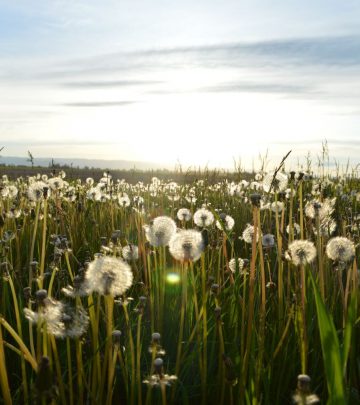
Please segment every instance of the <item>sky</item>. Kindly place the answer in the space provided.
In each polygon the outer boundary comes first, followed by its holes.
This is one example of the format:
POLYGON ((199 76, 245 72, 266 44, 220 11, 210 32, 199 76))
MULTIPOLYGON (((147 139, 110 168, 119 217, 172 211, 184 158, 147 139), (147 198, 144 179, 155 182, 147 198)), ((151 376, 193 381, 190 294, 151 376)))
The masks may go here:
POLYGON ((165 165, 202 166, 232 168, 236 162, 247 168, 257 166, 266 153, 275 166, 290 149, 289 166, 304 165, 307 155, 316 163, 324 142, 328 142, 331 165, 335 162, 356 166, 360 160, 360 1, 310 0, 266 0, 151 0, 74 0, 70 1, 46 0, 0 1, 0 147, 4 146, 2 156, 26 156, 29 149, 35 157, 107 159, 157 162, 165 165))

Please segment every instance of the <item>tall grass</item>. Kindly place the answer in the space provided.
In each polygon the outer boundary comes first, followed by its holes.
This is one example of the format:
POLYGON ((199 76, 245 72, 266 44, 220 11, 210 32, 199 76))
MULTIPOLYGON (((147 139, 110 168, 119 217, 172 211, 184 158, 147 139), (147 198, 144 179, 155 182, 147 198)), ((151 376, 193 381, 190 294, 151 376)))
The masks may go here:
POLYGON ((29 190, 37 179, 2 179, 0 199, 0 371, 1 403, 104 404, 118 403, 127 404, 287 404, 297 392, 302 399, 312 392, 329 404, 360 403, 359 292, 357 263, 358 259, 360 182, 355 175, 335 178, 291 175, 286 190, 263 191, 264 174, 255 182, 231 182, 214 178, 180 184, 156 179, 146 183, 113 182, 107 174, 95 192, 91 183, 72 181, 53 189, 45 178, 46 192, 35 202, 29 199, 29 190), (152 247, 147 240, 143 227, 157 216, 166 215, 176 220, 179 228, 195 229, 196 223, 177 220, 176 213, 179 208, 188 207, 193 214, 204 203, 219 222, 221 212, 234 217, 235 225, 231 230, 211 224, 203 234, 206 245, 198 261, 177 262, 166 247, 152 247), (96 253, 119 257, 123 247, 129 244, 138 245, 139 257, 129 261, 134 278, 132 287, 120 297, 94 292, 72 298, 62 292, 69 285, 76 289, 96 253), (77 310, 85 310, 89 318, 89 328, 77 338, 54 336, 44 323, 31 323, 25 318, 24 308, 37 312, 41 306, 38 295, 41 289, 47 290, 48 299, 59 300, 77 310), (346 264, 334 262, 326 256, 326 244, 333 236, 345 236, 356 244, 355 256, 346 264), (294 266, 287 256, 288 245, 299 238, 314 241, 318 258, 310 264, 294 266), (305 208, 316 199, 320 204, 336 196, 336 202, 329 216, 337 225, 331 234, 322 225, 321 218, 308 216, 305 208), (297 385, 297 375, 307 373, 312 379, 311 391, 304 395, 297 385), (269 233, 275 235, 275 246, 263 246, 262 236, 269 233), (131 201, 130 207, 118 204, 119 193, 127 193, 131 201), (243 232, 249 222, 253 227, 252 239, 246 242, 243 232), (266 203, 283 203, 283 208, 266 208, 266 203), (13 196, 6 191, 14 184, 19 193, 13 196), (237 260, 234 273, 228 265, 231 259, 237 260), (241 268, 237 259, 246 259, 248 264, 241 268), (154 332, 160 334, 160 340, 153 341, 154 332), (155 363, 159 356, 164 361, 155 363))

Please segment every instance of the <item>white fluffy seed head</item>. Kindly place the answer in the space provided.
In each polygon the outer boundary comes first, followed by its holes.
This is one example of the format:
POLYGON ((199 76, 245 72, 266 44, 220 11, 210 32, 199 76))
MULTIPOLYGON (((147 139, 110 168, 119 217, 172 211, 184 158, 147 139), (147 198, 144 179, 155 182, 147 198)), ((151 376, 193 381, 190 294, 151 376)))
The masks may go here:
POLYGON ((310 241, 306 240, 297 240, 290 243, 287 253, 287 258, 292 261, 293 264, 297 266, 301 265, 305 265, 314 261, 316 257, 317 253, 314 243, 310 241))
POLYGON ((144 226, 145 231, 145 235, 150 244, 155 247, 168 245, 172 236, 176 233, 177 228, 175 223, 170 217, 164 216, 159 216, 161 217, 156 217, 153 221, 151 225, 144 226))
POLYGON ((344 237, 335 237, 330 239, 326 247, 326 253, 329 258, 335 261, 344 262, 348 262, 352 260, 355 255, 355 248, 354 243, 350 240, 344 237))
POLYGON ((225 229, 225 230, 229 231, 232 230, 235 224, 235 222, 233 218, 231 216, 227 215, 220 221, 216 221, 216 227, 221 230, 225 229))
POLYGON ((183 262, 188 261, 195 261, 199 259, 205 247, 202 235, 201 233, 195 230, 183 230, 173 235, 170 241, 169 245, 169 249, 171 254, 175 259, 183 262))
POLYGON ((180 221, 189 221, 192 217, 191 211, 189 209, 185 208, 178 209, 177 216, 180 221))
POLYGON ((122 259, 110 256, 101 256, 89 263, 85 276, 85 281, 86 287, 89 292, 97 292, 101 295, 107 295, 118 296, 123 294, 131 287, 133 280, 133 275, 130 266, 124 261, 122 259))
MULTIPOLYGON (((251 244, 253 239, 254 231, 254 226, 249 224, 248 223, 245 229, 242 234, 242 238, 246 243, 251 244)), ((257 229, 257 233, 256 238, 257 242, 259 239, 259 229, 257 229)))
POLYGON ((122 248, 122 255, 125 260, 130 261, 137 260, 139 256, 138 247, 135 245, 127 245, 122 248))
POLYGON ((205 208, 202 208, 197 210, 194 214, 194 222, 197 226, 202 227, 206 227, 211 225, 214 221, 214 217, 211 211, 210 211, 205 208))
POLYGON ((262 185, 265 192, 275 192, 284 191, 286 188, 288 183, 288 179, 287 175, 281 172, 277 172, 275 176, 274 177, 274 172, 270 173, 269 173, 264 177, 262 185))

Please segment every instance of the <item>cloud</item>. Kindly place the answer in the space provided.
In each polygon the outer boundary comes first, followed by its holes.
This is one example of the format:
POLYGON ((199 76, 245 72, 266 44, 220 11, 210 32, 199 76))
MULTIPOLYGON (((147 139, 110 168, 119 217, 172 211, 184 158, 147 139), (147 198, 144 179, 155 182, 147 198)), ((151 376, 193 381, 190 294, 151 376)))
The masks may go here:
POLYGON ((302 94, 315 93, 316 91, 314 87, 303 85, 296 85, 283 83, 269 82, 269 83, 258 81, 247 82, 243 81, 234 81, 232 82, 220 83, 216 85, 204 87, 197 89, 197 91, 204 92, 220 93, 235 92, 244 92, 267 93, 296 94, 302 94))
MULTIPOLYGON (((99 54, 91 57, 71 59, 50 64, 44 69, 39 67, 40 63, 28 66, 27 70, 15 70, 12 63, 6 71, 3 66, 2 73, 3 78, 43 80, 49 80, 69 78, 77 78, 85 75, 110 74, 149 74, 167 69, 176 69, 196 67, 213 69, 224 68, 279 69, 280 71, 290 69, 300 71, 305 68, 310 68, 312 72, 317 69, 322 73, 324 67, 331 69, 327 73, 337 74, 345 69, 354 69, 354 74, 358 76, 356 69, 360 64, 360 36, 341 36, 283 39, 252 42, 225 43, 210 45, 138 50, 131 52, 120 52, 108 54, 99 54)), ((109 81, 109 87, 113 82, 114 86, 145 84, 157 84, 152 80, 117 80, 109 81)), ((99 80, 84 80, 83 87, 95 87, 106 84, 99 80)), ((67 81, 64 85, 73 85, 67 81)))
POLYGON ((106 107, 121 106, 125 106, 136 103, 136 101, 107 101, 99 102, 97 101, 85 102, 79 101, 81 102, 72 102, 60 104, 63 106, 68 107, 106 107))
POLYGON ((108 80, 104 81, 76 81, 60 83, 63 87, 76 88, 82 89, 103 88, 125 87, 140 86, 155 85, 163 83, 162 81, 148 80, 108 80))

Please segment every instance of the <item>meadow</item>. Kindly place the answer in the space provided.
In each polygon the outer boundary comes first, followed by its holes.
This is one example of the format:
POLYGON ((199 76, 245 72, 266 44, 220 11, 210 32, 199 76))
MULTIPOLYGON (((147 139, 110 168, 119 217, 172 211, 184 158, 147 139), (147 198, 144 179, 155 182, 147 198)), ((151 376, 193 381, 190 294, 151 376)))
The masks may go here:
POLYGON ((59 169, 40 173, 3 175, 0 182, 0 404, 163 404, 360 404, 359 287, 360 183, 356 172, 335 175, 287 172, 282 164, 276 170, 245 175, 194 174, 180 179, 150 175, 141 179, 117 179, 107 172, 96 177, 71 176, 59 169))

